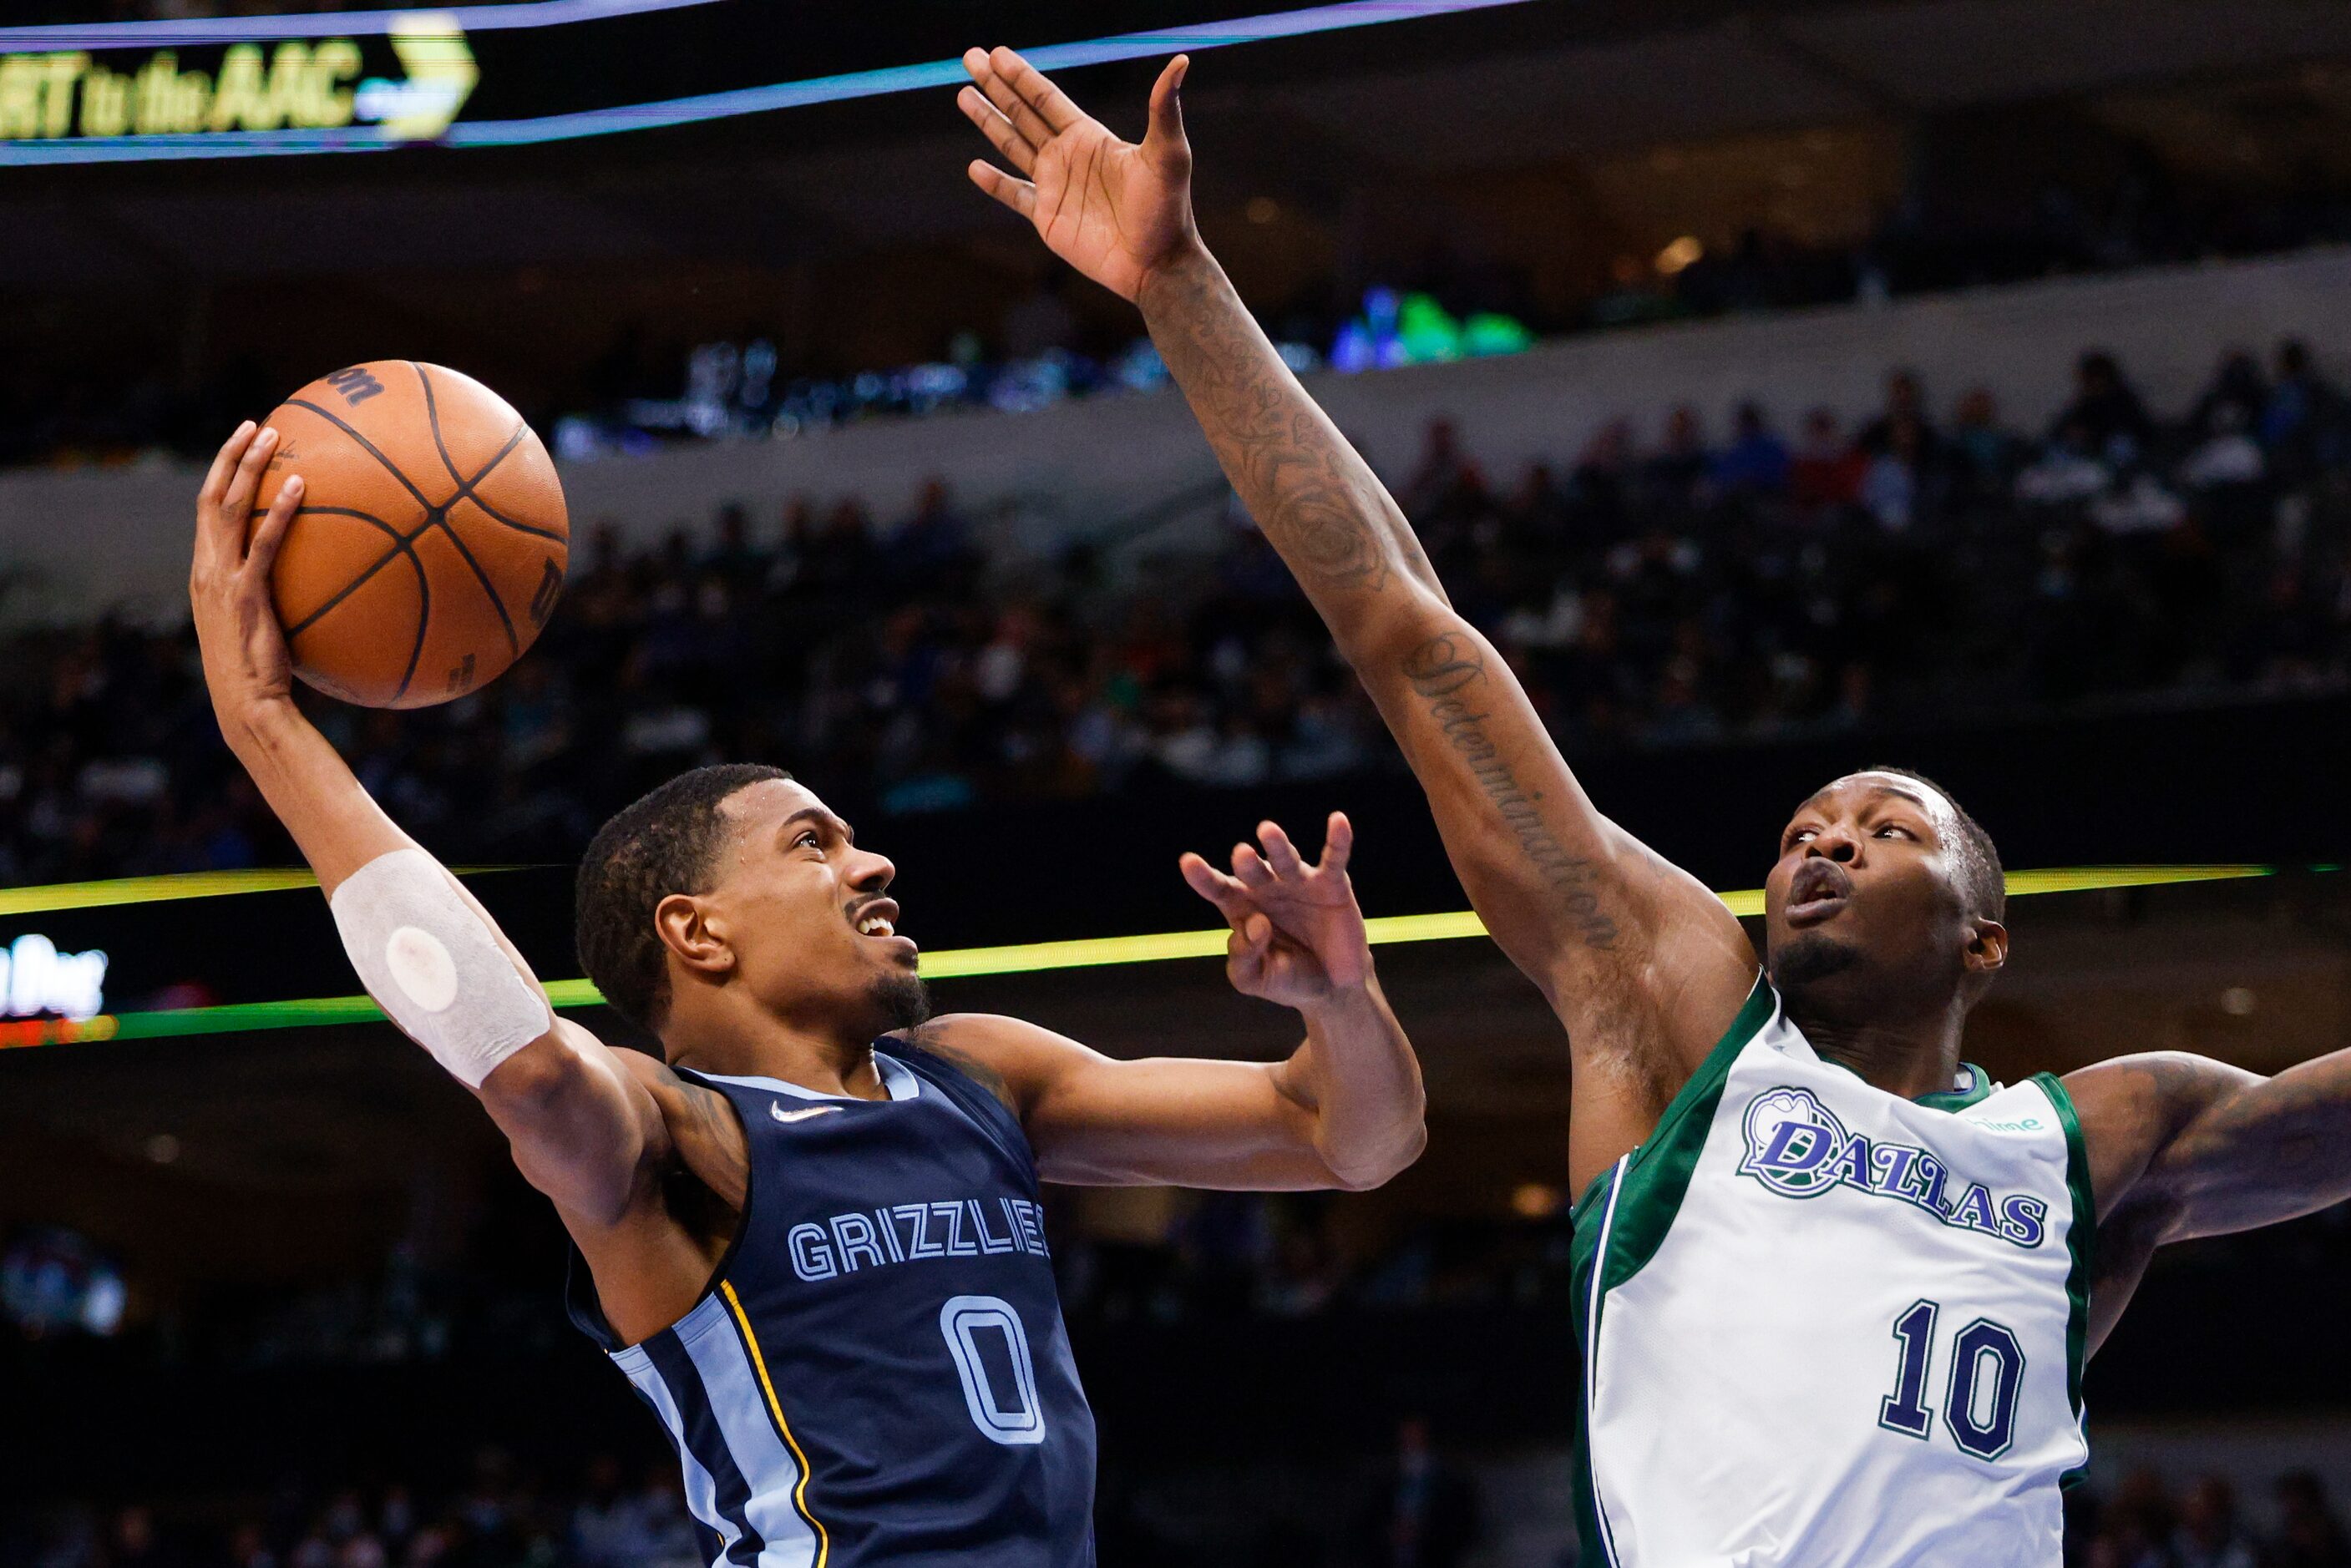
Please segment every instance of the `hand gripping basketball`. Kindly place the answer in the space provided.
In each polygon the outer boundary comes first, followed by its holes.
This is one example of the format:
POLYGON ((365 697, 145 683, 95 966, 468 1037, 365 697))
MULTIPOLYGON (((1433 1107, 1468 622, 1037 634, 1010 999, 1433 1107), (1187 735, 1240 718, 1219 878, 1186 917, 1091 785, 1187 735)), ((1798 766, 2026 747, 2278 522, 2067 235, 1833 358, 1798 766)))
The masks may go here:
POLYGON ((568 562, 568 516, 559 483, 544 445, 509 405, 480 382, 444 368, 395 359, 353 366, 311 382, 280 406, 266 423, 279 437, 246 498, 249 509, 269 507, 294 472, 307 479, 267 577, 296 676, 329 694, 366 706, 427 706, 466 694, 502 672, 531 645, 559 597, 568 562))
POLYGON ((246 705, 287 697, 290 690, 290 665, 284 637, 267 597, 271 568, 307 487, 299 475, 287 474, 258 524, 249 523, 263 470, 278 448, 278 433, 245 421, 217 453, 199 494, 196 535, 190 581, 191 606, 207 684, 217 710, 225 716, 246 705))

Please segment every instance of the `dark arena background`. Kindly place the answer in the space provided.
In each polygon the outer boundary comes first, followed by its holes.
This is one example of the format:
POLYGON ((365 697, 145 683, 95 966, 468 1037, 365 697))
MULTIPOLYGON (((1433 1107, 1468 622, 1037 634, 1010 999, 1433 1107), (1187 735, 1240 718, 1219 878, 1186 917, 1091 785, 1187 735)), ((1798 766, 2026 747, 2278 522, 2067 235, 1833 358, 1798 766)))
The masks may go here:
MULTIPOLYGON (((1826 777, 1887 762, 1948 784, 2017 873, 2012 963, 1970 1023, 1968 1055, 2008 1081, 2137 1050, 2189 1049, 2267 1073, 2351 1044, 2351 13, 2332 0, 1604 0, 1342 5, 627 1, 279 15, 258 0, 38 0, 0 26, 0 1564, 63 1568, 618 1568, 697 1561, 664 1434, 563 1314, 564 1235, 473 1099, 368 1008, 298 856, 215 732, 186 617, 191 503, 223 436, 334 367, 391 357, 460 369, 509 398, 557 458, 574 529, 569 584, 537 648, 477 695, 411 713, 304 703, 394 818, 455 867, 583 1023, 633 1039, 574 976, 570 871, 605 815, 684 766, 725 758, 788 765, 889 856, 941 1010, 1016 1012, 1120 1054, 1282 1055, 1292 1018, 1231 992, 1176 857, 1347 810, 1383 980, 1426 1065, 1429 1151, 1376 1191, 1266 1197, 1155 1189, 1047 1189, 1048 1235, 1102 1446, 1097 1525, 1104 1568, 1564 1568, 1575 1550, 1566 1040, 1537 992, 1463 917, 1466 905, 1417 785, 1311 608, 1232 496, 1132 308, 1061 266, 963 173, 978 147, 953 104, 965 46, 1014 44, 1130 137, 1160 62, 1185 48, 1200 228, 1283 355, 1394 490, 1459 609, 1496 640, 1600 807, 1750 913, 1785 814, 1826 777)), ((2067 1501, 2067 1562, 2106 1568, 2351 1566, 2351 1209, 2164 1251, 2085 1382, 2093 1464, 2067 1501)))

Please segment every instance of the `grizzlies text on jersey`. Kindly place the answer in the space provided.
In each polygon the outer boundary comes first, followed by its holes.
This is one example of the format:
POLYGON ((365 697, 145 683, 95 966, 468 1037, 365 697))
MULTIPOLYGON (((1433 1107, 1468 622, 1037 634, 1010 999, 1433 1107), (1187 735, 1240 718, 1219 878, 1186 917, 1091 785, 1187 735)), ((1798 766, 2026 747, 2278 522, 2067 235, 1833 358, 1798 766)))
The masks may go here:
POLYGON ((735 1242, 701 1301, 674 1325, 623 1349, 602 1319, 582 1264, 573 1260, 572 1316, 608 1350, 675 1442, 705 1562, 747 1568, 1090 1568, 1096 1438, 1060 1313, 1030 1149, 1013 1114, 959 1070, 920 1050, 896 1057, 875 1052, 886 1101, 823 1096, 776 1079, 679 1074, 727 1096, 744 1125, 749 1150, 749 1189, 735 1242))

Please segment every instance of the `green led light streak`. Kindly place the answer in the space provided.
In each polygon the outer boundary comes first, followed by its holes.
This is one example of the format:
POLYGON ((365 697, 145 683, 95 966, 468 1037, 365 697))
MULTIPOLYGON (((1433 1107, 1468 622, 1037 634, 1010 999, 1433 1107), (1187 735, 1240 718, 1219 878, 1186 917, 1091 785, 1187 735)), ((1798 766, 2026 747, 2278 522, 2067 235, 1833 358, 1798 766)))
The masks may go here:
MULTIPOLYGON (((920 972, 934 981, 1221 956, 1229 933, 1219 929, 942 950, 923 955, 920 972)), ((120 1014, 115 1039, 130 1040, 379 1021, 384 1015, 364 994, 120 1014)), ((2006 890, 2013 897, 2257 877, 2274 874, 2275 867, 2255 865, 2071 867, 2010 873, 2006 890)), ((1486 931, 1476 913, 1466 911, 1376 919, 1366 921, 1370 940, 1376 945, 1479 937, 1486 931)), ((586 978, 549 982, 544 989, 557 1009, 601 1005, 602 996, 586 978)), ((1735 915, 1752 916, 1762 913, 1763 892, 1747 888, 1719 895, 1735 915)))

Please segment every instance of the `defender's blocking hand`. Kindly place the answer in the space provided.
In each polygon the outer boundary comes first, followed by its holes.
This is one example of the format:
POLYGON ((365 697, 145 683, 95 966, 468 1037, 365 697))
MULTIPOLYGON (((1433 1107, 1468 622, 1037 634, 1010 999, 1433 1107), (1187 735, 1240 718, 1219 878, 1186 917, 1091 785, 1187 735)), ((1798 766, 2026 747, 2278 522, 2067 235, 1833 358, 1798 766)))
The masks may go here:
POLYGON ((1148 130, 1141 144, 1125 142, 1082 111, 1060 88, 1010 48, 967 50, 963 60, 976 85, 959 90, 957 104, 1019 177, 976 159, 967 171, 978 188, 1032 222, 1050 250, 1088 276, 1133 302, 1151 273, 1197 244, 1189 198, 1190 153, 1182 125, 1178 89, 1188 67, 1188 57, 1177 56, 1164 68, 1152 91, 1148 130))
POLYGON ((1267 820, 1258 827, 1261 849, 1245 843, 1234 847, 1231 875, 1217 871, 1196 853, 1184 856, 1179 865, 1187 883, 1224 915, 1233 933, 1228 942, 1228 975, 1237 991, 1284 1005, 1305 1008, 1338 991, 1364 984, 1373 971, 1365 928, 1346 869, 1352 848, 1352 827, 1343 812, 1329 816, 1323 855, 1319 864, 1307 864, 1280 826, 1267 820))

